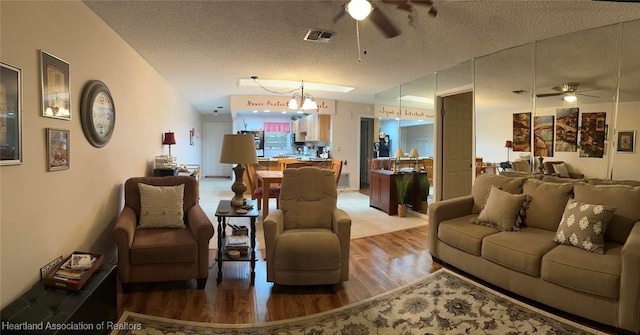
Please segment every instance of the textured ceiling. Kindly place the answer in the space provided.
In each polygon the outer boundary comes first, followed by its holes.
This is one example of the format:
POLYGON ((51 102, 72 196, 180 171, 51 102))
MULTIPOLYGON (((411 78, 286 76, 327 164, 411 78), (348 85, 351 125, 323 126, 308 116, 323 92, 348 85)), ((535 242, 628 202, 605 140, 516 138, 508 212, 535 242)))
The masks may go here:
POLYGON ((374 1, 377 10, 384 12, 403 34, 389 40, 369 22, 364 21, 360 27, 362 49, 366 51, 359 63, 355 21, 346 15, 335 24, 332 19, 342 10, 343 1, 127 1, 83 0, 87 5, 108 24, 202 113, 229 112, 229 95, 270 95, 258 87, 237 87, 237 79, 255 76, 267 79, 300 80, 357 87, 349 93, 310 92, 314 97, 354 102, 373 103, 375 94, 467 60, 533 41, 591 28, 640 18, 640 4, 581 0, 540 1, 536 0, 484 1, 434 1, 439 14, 434 19, 427 14, 428 8, 415 6, 411 14, 398 10, 392 5, 374 1), (317 43, 302 40, 309 29, 324 29, 335 33, 330 43, 317 43))

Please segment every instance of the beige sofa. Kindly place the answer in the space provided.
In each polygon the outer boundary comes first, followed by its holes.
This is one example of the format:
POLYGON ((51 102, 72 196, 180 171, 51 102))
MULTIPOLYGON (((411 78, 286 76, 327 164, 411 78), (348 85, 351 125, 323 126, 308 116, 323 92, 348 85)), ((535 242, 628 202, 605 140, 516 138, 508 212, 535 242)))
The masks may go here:
POLYGON ((640 188, 626 185, 599 185, 583 182, 567 183, 547 182, 532 178, 512 178, 483 173, 473 184, 472 195, 433 203, 429 210, 429 240, 431 253, 436 261, 447 263, 476 277, 522 296, 575 315, 633 332, 640 332, 640 188), (598 254, 567 245, 560 245, 553 241, 566 205, 570 198, 588 203, 612 206, 616 208, 604 234, 604 254, 598 254), (524 223, 519 231, 503 231, 492 227, 470 223, 478 216, 484 205, 491 185, 499 186, 501 190, 516 194, 524 193, 529 196, 530 202, 527 209, 523 209, 524 223))

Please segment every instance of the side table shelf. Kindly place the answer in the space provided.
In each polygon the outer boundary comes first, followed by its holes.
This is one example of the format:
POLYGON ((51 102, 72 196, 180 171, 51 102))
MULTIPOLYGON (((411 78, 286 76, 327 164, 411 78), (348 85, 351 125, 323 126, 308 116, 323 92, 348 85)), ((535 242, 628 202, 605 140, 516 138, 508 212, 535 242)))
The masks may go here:
POLYGON ((251 286, 255 283, 256 246, 256 220, 259 214, 255 205, 250 200, 247 203, 254 206, 253 209, 249 210, 245 213, 236 213, 240 208, 231 206, 230 200, 221 200, 216 210, 215 215, 217 219, 217 248, 216 259, 218 266, 218 272, 217 283, 219 284, 222 280, 222 262, 250 262, 251 270, 251 286), (226 244, 227 236, 226 232, 227 224, 227 219, 232 217, 245 218, 249 218, 250 222, 249 232, 249 246, 246 255, 241 254, 239 258, 231 258, 223 250, 226 244))

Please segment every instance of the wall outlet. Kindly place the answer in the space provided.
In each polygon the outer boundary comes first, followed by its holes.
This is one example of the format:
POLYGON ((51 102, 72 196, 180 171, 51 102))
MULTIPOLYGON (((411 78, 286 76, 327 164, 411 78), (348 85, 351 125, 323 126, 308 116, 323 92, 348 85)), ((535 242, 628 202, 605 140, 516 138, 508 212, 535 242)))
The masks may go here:
POLYGON ((41 280, 54 268, 61 263, 62 263, 63 257, 61 254, 60 256, 50 262, 44 266, 40 269, 41 273, 41 280))

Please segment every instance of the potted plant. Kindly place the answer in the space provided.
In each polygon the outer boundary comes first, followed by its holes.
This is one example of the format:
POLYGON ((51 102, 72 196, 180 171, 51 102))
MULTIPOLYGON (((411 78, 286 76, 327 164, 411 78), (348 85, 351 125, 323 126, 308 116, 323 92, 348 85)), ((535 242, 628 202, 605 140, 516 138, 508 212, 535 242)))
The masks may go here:
POLYGON ((421 207, 420 212, 426 214, 428 209, 428 198, 430 191, 430 184, 429 182, 427 173, 421 174, 423 173, 419 174, 418 181, 420 190, 421 200, 421 207))
POLYGON ((398 216, 402 217, 406 216, 406 210, 407 193, 410 185, 413 179, 413 173, 403 173, 405 174, 400 174, 396 176, 395 181, 395 185, 398 207, 398 216))

